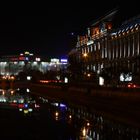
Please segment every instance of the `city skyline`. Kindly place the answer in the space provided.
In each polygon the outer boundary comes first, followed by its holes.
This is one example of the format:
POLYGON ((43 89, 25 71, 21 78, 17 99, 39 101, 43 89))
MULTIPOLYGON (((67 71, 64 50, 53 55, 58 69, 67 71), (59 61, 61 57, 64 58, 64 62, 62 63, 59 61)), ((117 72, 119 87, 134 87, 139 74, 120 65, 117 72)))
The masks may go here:
MULTIPOLYGON (((115 3, 110 3, 106 6, 103 8, 96 8, 96 6, 90 7, 84 7, 84 8, 79 6, 78 9, 76 6, 71 8, 70 7, 60 8, 51 8, 47 9, 45 14, 41 16, 0 16, 1 21, 0 26, 1 24, 0 31, 0 55, 11 55, 18 54, 22 52, 27 51, 34 53, 34 54, 43 55, 50 57, 65 57, 71 49, 75 47, 75 41, 78 35, 85 31, 88 25, 93 21, 103 16, 108 12, 113 9, 117 7, 122 10, 122 16, 126 17, 124 19, 130 16, 134 16, 138 14, 138 10, 135 6, 135 11, 133 11, 129 10, 130 6, 126 6, 122 4, 117 3, 113 2, 115 3)), ((132 7, 135 5, 137 4, 133 4, 132 7)))

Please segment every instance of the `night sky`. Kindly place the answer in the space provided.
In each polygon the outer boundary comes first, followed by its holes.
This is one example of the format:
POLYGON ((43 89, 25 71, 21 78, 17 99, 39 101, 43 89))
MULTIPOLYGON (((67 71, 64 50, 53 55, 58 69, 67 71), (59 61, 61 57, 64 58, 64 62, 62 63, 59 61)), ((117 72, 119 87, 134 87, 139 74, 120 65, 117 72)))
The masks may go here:
POLYGON ((140 14, 140 11, 137 3, 122 4, 119 2, 106 2, 108 1, 102 2, 100 1, 94 5, 87 4, 85 5, 79 5, 63 7, 50 7, 45 9, 43 13, 34 14, 35 16, 28 15, 24 16, 15 16, 17 15, 8 16, 0 15, 0 55, 12 55, 21 53, 25 51, 28 51, 38 55, 43 55, 47 57, 65 57, 68 53, 74 46, 77 35, 85 32, 88 25, 93 21, 97 19, 107 13, 111 10, 117 7, 121 10, 122 14, 121 16, 125 19, 129 16, 133 16, 140 14), (132 8, 135 9, 136 10, 132 10, 132 8))

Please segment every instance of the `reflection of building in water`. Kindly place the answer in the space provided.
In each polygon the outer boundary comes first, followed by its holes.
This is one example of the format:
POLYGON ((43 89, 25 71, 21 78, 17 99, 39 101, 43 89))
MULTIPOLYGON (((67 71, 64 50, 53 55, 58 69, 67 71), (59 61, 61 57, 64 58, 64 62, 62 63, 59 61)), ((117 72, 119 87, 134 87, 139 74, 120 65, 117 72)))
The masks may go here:
POLYGON ((52 59, 48 61, 44 58, 39 56, 34 55, 28 52, 26 52, 23 54, 11 56, 2 56, 0 59, 0 74, 3 75, 16 75, 20 72, 24 70, 29 70, 27 69, 34 70, 38 70, 44 73, 51 70, 54 71, 58 71, 62 69, 66 69, 67 67, 67 60, 65 59, 52 59))
MULTIPOLYGON (((73 70, 73 74, 78 72, 80 71, 82 72, 78 75, 86 75, 94 73, 97 77, 97 83, 98 81, 100 76, 104 76, 105 82, 110 79, 112 80, 111 82, 117 83, 122 81, 138 81, 138 76, 140 77, 140 42, 140 16, 138 16, 124 22, 120 25, 114 25, 117 23, 113 23, 116 19, 117 11, 113 11, 106 15, 105 17, 101 18, 95 22, 88 28, 87 32, 88 33, 83 36, 78 36, 77 44, 75 48, 69 53, 69 63, 75 67, 77 66, 81 69, 71 69, 73 70)), ((94 77, 90 77, 94 79, 96 78, 94 77)))

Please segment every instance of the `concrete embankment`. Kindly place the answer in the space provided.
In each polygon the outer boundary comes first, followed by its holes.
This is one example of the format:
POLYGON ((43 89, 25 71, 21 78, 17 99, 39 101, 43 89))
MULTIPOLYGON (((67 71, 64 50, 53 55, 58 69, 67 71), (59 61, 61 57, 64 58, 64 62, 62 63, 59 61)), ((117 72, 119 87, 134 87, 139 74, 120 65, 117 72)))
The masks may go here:
POLYGON ((81 105, 86 107, 90 110, 94 112, 102 115, 115 121, 119 121, 123 123, 135 126, 140 128, 140 94, 139 89, 132 90, 124 89, 95 88, 90 88, 90 89, 83 87, 75 87, 69 86, 71 87, 66 86, 48 85, 34 84, 30 84, 30 88, 32 93, 35 94, 48 98, 50 98, 59 101, 65 102, 71 105, 80 106, 82 106, 81 105))

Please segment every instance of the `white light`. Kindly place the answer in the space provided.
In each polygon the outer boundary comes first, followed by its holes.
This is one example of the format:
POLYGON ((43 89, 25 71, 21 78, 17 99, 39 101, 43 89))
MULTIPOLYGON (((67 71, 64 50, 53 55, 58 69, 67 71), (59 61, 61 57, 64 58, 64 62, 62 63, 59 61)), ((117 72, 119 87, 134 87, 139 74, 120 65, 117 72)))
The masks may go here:
POLYGON ((14 64, 15 64, 19 63, 15 61, 14 64))
POLYGON ((104 78, 103 77, 99 77, 99 85, 102 85, 100 86, 104 85, 104 78))
POLYGON ((13 100, 14 103, 17 103, 17 100, 13 100))
POLYGON ((19 98, 18 103, 24 103, 24 99, 20 99, 19 98))
POLYGON ((35 58, 35 60, 39 62, 40 61, 42 60, 39 58, 35 58))
POLYGON ((53 58, 55 59, 51 59, 51 62, 55 63, 59 63, 59 59, 53 58))
POLYGON ((29 108, 28 111, 31 112, 34 110, 31 108, 29 108))
POLYGON ((131 73, 126 74, 122 73, 120 75, 120 81, 132 81, 132 77, 131 73))
POLYGON ((35 65, 37 65, 37 62, 35 61, 32 63, 35 65))
POLYGON ((93 41, 91 40, 87 42, 87 46, 91 45, 92 43, 93 45, 93 41))
POLYGON ((19 108, 19 111, 22 111, 22 108, 19 108))
POLYGON ((56 106, 60 105, 57 103, 52 103, 52 105, 56 106))
POLYGON ((31 80, 31 76, 27 76, 27 80, 31 80))
POLYGON ((26 91, 29 92, 30 92, 30 89, 27 88, 26 91))
POLYGON ((118 33, 113 32, 115 33, 110 34, 112 35, 116 35, 118 33))
POLYGON ((124 77, 121 73, 120 77, 120 81, 124 81, 124 77))
POLYGON ((67 59, 62 59, 60 60, 63 64, 63 62, 67 63, 67 59))
POLYGON ((64 83, 68 83, 68 78, 66 76, 64 79, 64 83))

